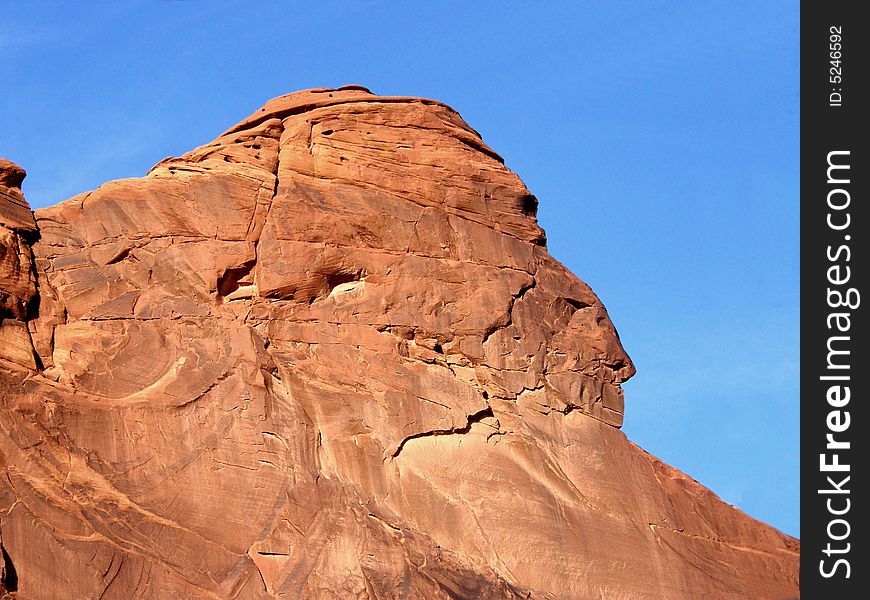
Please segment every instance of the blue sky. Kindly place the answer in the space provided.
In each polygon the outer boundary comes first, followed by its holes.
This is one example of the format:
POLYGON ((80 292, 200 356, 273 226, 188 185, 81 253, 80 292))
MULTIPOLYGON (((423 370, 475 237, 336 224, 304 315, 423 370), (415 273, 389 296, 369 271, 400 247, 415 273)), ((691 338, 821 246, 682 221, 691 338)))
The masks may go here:
POLYGON ((207 142, 272 97, 302 88, 362 83, 377 93, 433 97, 454 106, 537 195, 551 253, 592 286, 607 306, 639 373, 626 386, 626 433, 636 443, 704 483, 729 502, 793 535, 799 535, 799 174, 799 2, 554 2, 396 3, 364 1, 301 3, 154 1, 80 3, 4 3, 0 16, 0 69, 4 79, 0 105, 0 153, 29 170, 24 190, 33 207, 47 206, 115 178, 142 176, 154 163, 207 142))

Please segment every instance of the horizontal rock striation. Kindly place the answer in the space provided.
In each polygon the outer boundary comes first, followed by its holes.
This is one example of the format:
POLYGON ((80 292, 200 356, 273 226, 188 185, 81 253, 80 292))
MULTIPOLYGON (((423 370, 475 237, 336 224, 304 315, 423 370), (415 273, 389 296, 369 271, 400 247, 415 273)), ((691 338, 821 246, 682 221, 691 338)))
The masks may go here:
POLYGON ((799 542, 727 505, 701 485, 632 445, 622 433, 622 384, 635 370, 595 293, 550 256, 536 219, 537 199, 454 110, 428 99, 375 96, 361 86, 304 91, 277 98, 206 146, 159 163, 144 178, 115 181, 32 215, 19 190, 23 170, 0 162, 0 466, 0 528, 4 588, 23 599, 136 598, 435 598, 780 599, 798 596, 799 542))

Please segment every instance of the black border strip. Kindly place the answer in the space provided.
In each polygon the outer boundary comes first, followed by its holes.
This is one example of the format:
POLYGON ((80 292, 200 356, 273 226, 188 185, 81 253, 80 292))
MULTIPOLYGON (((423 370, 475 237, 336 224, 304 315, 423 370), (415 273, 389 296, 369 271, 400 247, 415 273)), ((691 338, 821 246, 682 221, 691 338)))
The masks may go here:
POLYGON ((862 3, 804 2, 801 7, 801 492, 801 590, 804 598, 867 598, 868 580, 866 514, 869 509, 867 500, 868 476, 861 457, 867 455, 868 413, 870 366, 867 361, 868 337, 866 312, 870 303, 870 293, 865 284, 869 265, 866 251, 870 228, 866 180, 870 174, 866 147, 868 106, 865 80, 870 64, 865 60, 870 24, 857 16, 862 3))

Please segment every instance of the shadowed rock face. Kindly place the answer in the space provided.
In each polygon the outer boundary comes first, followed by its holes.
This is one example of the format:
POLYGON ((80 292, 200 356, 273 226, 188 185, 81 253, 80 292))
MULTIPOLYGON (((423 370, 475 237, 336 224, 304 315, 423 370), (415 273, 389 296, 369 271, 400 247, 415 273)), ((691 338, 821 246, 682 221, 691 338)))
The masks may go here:
POLYGON ((3 586, 21 598, 437 598, 778 599, 798 596, 799 542, 727 505, 701 485, 632 445, 620 431, 624 401, 620 384, 635 372, 602 305, 593 292, 547 253, 533 195, 453 109, 431 100, 375 96, 359 86, 311 90, 277 98, 206 146, 156 165, 145 178, 115 181, 31 216, 18 188, 24 171, 0 161, 0 395, 0 540, 3 550, 3 586))

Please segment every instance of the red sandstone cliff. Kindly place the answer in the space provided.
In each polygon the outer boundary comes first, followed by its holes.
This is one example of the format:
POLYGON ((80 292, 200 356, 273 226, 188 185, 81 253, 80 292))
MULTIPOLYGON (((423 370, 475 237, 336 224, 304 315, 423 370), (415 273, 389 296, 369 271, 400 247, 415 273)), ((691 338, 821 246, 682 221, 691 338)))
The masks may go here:
POLYGON ((116 181, 32 215, 19 189, 24 171, 5 161, 0 163, 0 530, 4 589, 23 599, 302 598, 511 598, 772 600, 798 597, 799 542, 723 503, 705 487, 634 446, 620 431, 624 401, 620 384, 635 371, 595 293, 550 256, 535 217, 537 201, 494 151, 451 108, 431 100, 377 96, 351 85, 339 90, 310 90, 277 98, 206 146, 156 165, 145 178, 116 181))

